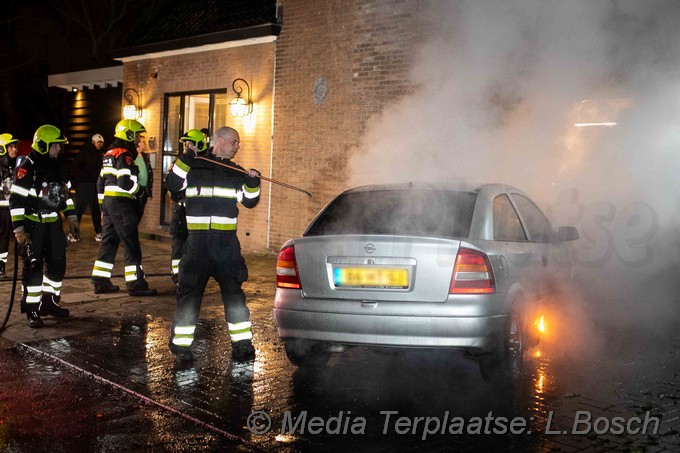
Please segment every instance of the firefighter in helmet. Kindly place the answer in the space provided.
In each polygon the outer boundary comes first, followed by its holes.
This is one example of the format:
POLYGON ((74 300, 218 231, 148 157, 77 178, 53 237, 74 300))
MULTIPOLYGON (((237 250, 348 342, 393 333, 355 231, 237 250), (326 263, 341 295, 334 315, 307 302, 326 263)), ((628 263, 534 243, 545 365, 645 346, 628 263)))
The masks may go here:
POLYGON ((190 148, 175 161, 165 179, 166 187, 173 194, 185 189, 188 236, 179 266, 179 280, 177 292, 177 306, 170 334, 170 349, 178 358, 185 359, 192 357, 190 347, 193 341, 204 290, 209 278, 213 277, 219 284, 232 346, 232 357, 237 361, 252 360, 255 352, 252 341, 250 314, 241 285, 247 280, 248 272, 236 233, 238 212, 237 202, 247 208, 253 208, 258 204, 260 195, 260 174, 256 169, 245 170, 232 161, 239 148, 240 140, 238 132, 231 127, 221 127, 216 131, 210 148, 203 159, 197 159, 195 151, 190 148), (221 165, 229 166, 248 174, 230 170, 221 165))
POLYGON ((27 314, 29 327, 38 328, 44 325, 41 316, 49 315, 60 318, 67 318, 70 312, 59 305, 62 282, 66 268, 66 238, 63 231, 61 212, 67 217, 73 237, 79 238, 80 230, 73 202, 68 195, 70 185, 65 167, 57 158, 67 140, 58 128, 52 125, 46 124, 38 128, 34 135, 31 152, 18 166, 15 171, 11 188, 10 207, 15 237, 22 250, 24 265, 22 281, 23 296, 21 302, 22 312, 27 314))
POLYGON ((9 201, 12 178, 12 174, 15 164, 18 150, 17 147, 18 140, 8 133, 0 134, 0 182, 2 185, 0 189, 0 277, 5 277, 6 265, 8 257, 9 243, 10 236, 12 232, 12 225, 9 207, 9 201))
POLYGON ((118 246, 122 243, 124 254, 126 287, 131 296, 152 296, 157 294, 156 290, 149 288, 142 267, 142 253, 138 235, 138 225, 139 221, 137 196, 140 190, 138 175, 139 170, 134 161, 137 156, 137 146, 140 140, 139 134, 146 131, 143 125, 136 120, 124 119, 117 123, 114 134, 115 138, 104 155, 101 172, 97 182, 98 195, 102 205, 103 221, 101 246, 93 268, 92 280, 96 294, 115 292, 120 289, 110 281, 118 246))
MULTIPOLYGON (((178 284, 179 265, 184 245, 188 236, 185 203, 186 191, 183 189, 177 192, 171 193, 171 198, 175 203, 172 220, 170 226, 170 232, 172 236, 171 267, 171 273, 173 282, 178 284)), ((205 134, 201 130, 195 129, 190 129, 178 140, 183 143, 191 143, 198 151, 197 155, 204 156, 208 148, 208 140, 205 134)))

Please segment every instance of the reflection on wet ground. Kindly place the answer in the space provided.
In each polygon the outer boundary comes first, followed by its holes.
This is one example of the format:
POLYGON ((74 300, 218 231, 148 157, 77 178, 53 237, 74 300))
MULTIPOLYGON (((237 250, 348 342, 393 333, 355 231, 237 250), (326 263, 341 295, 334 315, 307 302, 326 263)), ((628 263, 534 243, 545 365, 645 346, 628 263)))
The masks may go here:
MULTIPOLYGON (((24 327, 17 316, 9 328, 13 339, 29 346, 0 350, 0 451, 250 451, 258 449, 270 451, 552 451, 680 451, 680 390, 677 377, 680 370, 680 340, 676 331, 647 337, 630 331, 608 333, 596 342, 580 340, 585 346, 577 347, 572 324, 559 326, 549 316, 547 326, 557 333, 527 353, 521 384, 511 391, 484 383, 475 362, 455 352, 355 348, 331 358, 328 365, 316 370, 297 369, 288 363, 270 312, 273 289, 271 270, 275 257, 249 257, 252 275, 245 289, 252 315, 257 355, 253 362, 233 363, 216 286, 209 286, 196 334, 194 362, 176 362, 167 345, 174 303, 174 289, 169 277, 152 281, 161 293, 157 299, 143 301, 128 297, 100 300, 84 292, 70 303, 71 320, 49 322, 39 333, 24 327), (662 418, 657 435, 570 434, 577 411, 590 411, 594 417, 633 417, 651 413, 662 418), (252 411, 263 411, 271 420, 271 430, 262 434, 250 433, 248 423, 252 411), (294 425, 306 416, 305 430, 281 431, 284 424, 294 425), (508 426, 518 418, 522 434, 513 434, 508 426), (321 429, 309 421, 320 419, 321 429)), ((159 269, 166 265, 167 251, 155 246, 147 259, 159 269)), ((84 291, 82 283, 69 282, 68 294, 84 291)), ((84 258, 78 271, 86 272, 91 263, 84 258)))
MULTIPOLYGON (((549 350, 533 350, 527 354, 522 382, 516 389, 496 388, 482 381, 476 362, 454 352, 355 348, 332 358, 327 366, 312 370, 295 368, 288 364, 265 307, 255 308, 261 329, 256 337, 257 357, 253 362, 233 363, 230 358, 230 345, 223 332, 223 319, 202 321, 198 328, 194 362, 176 362, 167 350, 168 320, 146 316, 127 316, 97 334, 41 341, 30 346, 43 352, 44 356, 23 352, 25 367, 18 375, 29 375, 35 371, 48 382, 45 393, 61 392, 58 398, 76 402, 96 396, 85 406, 99 412, 108 423, 120 425, 134 434, 128 441, 116 432, 97 437, 95 451, 105 444, 131 446, 131 442, 159 446, 161 451, 204 451, 214 451, 224 446, 275 451, 373 451, 382 449, 417 450, 489 450, 516 451, 601 449, 628 450, 643 444, 648 452, 655 445, 645 436, 583 435, 547 435, 546 427, 559 431, 571 429, 576 410, 591 410, 595 415, 632 416, 650 408, 661 415, 673 413, 658 397, 636 389, 647 379, 659 380, 658 374, 648 373, 634 383, 621 380, 639 377, 644 365, 638 357, 623 363, 576 363, 549 350), (273 420, 270 432, 256 436, 247 429, 247 419, 253 410, 264 410, 273 420), (307 422, 317 416, 327 424, 319 433, 307 424, 307 431, 294 424, 302 416, 307 422), (193 429, 200 429, 182 448, 176 445, 178 434, 193 429), (512 434, 510 424, 513 419, 523 420, 526 426, 516 425, 522 434, 512 434), (98 378, 79 385, 83 372, 96 374, 98 378), (299 427, 293 432, 281 432, 284 424, 299 427), (399 418, 419 420, 414 427, 399 418), (49 357, 57 358, 69 364, 67 368, 49 357), (76 383, 64 393, 65 383, 76 383), (110 406, 107 413, 98 406, 110 406)), ((668 424, 654 440, 660 451, 678 445, 677 431, 669 432, 676 424, 668 424)), ((44 446, 31 440, 29 429, 18 439, 10 435, 11 445, 44 446)), ((64 422, 48 428, 80 446, 80 440, 74 440, 64 422)), ((677 384, 668 382, 667 395, 679 398, 677 384)), ((666 355, 670 365, 678 367, 677 355, 666 355)), ((67 417, 68 404, 57 412, 59 419, 67 417)))

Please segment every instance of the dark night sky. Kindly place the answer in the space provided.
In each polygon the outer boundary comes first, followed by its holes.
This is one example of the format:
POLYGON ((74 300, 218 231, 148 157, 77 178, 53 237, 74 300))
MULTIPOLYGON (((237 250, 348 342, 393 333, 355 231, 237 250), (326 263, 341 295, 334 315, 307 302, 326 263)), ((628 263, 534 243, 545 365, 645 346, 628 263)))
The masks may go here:
POLYGON ((185 36, 217 31, 227 28, 236 28, 275 20, 275 0, 101 0, 93 1, 71 0, 5 0, 5 14, 0 22, 0 86, 2 101, 0 105, 0 128, 22 138, 29 138, 38 126, 45 123, 61 123, 63 118, 65 92, 57 88, 47 89, 47 75, 109 66, 119 64, 110 58, 111 51, 145 42, 158 42, 185 36))
POLYGON ((95 2, 84 2, 86 10, 80 10, 82 3, 71 0, 9 0, 6 4, 7 13, 0 22, 0 57, 3 64, 0 70, 0 89, 2 101, 0 105, 0 130, 8 131, 23 139, 30 139, 34 130, 41 124, 62 122, 65 93, 60 88, 47 88, 47 76, 53 74, 109 66, 118 64, 108 56, 111 50, 123 46, 135 30, 147 26, 159 9, 173 0, 154 0, 143 2, 128 0, 99 0, 95 2))

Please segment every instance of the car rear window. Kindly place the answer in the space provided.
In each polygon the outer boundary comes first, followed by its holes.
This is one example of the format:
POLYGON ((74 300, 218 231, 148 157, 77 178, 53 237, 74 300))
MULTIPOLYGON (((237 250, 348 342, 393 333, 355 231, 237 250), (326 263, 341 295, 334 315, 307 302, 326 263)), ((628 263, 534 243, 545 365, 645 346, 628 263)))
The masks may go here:
POLYGON ((308 228, 303 236, 311 236, 341 234, 371 234, 421 236, 447 238, 467 238, 469 234, 473 210, 477 195, 473 192, 461 192, 411 189, 413 190, 383 190, 342 193, 322 211, 308 228))

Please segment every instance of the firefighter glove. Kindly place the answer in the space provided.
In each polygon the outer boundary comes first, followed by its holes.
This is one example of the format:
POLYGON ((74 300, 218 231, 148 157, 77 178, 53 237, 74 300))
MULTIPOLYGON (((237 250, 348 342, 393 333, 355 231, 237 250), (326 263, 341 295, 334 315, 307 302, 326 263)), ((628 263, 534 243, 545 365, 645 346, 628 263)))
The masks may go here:
POLYGON ((67 219, 69 223, 70 230, 70 234, 76 241, 80 240, 80 228, 78 220, 76 216, 69 216, 67 219))
POLYGON ((22 230, 15 231, 15 238, 18 244, 24 246, 31 243, 31 239, 30 236, 25 230, 21 229, 22 230))
POLYGON ((260 177, 259 179, 260 174, 257 170, 253 169, 249 169, 249 174, 245 176, 245 182, 246 186, 252 188, 256 188, 260 186, 260 177), (255 176, 251 176, 251 174, 257 175, 255 176))

